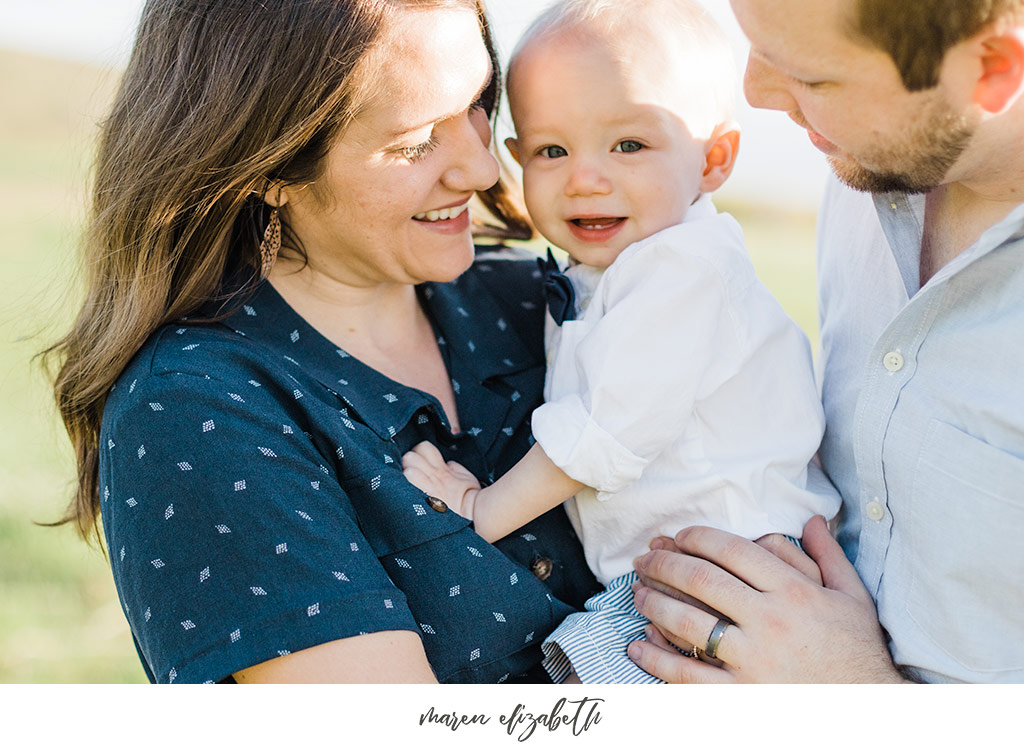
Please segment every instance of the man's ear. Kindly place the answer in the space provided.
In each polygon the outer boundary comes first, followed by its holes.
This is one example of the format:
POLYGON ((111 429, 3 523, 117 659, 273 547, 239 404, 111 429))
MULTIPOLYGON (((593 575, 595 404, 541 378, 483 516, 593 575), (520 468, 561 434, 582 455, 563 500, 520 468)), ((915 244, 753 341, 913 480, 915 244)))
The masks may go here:
POLYGON ((705 144, 705 167, 699 189, 701 193, 710 193, 715 191, 724 183, 731 173, 738 153, 740 133, 734 124, 720 124, 705 144))
POLYGON ((981 74, 976 83, 972 100, 988 113, 999 114, 1014 104, 1024 91, 1024 27, 1015 27, 998 34, 990 34, 981 40, 979 52, 981 67, 981 74))
POLYGON ((518 140, 512 136, 505 139, 504 144, 517 164, 521 165, 518 140))

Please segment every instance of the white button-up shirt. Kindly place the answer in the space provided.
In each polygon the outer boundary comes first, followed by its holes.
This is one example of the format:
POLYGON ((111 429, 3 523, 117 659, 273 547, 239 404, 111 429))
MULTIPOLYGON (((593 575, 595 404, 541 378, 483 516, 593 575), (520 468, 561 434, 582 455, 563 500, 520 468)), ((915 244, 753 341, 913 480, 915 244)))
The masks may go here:
POLYGON ((877 605, 880 621, 890 636, 894 660, 925 681, 1024 681, 1024 205, 1019 206, 920 287, 919 274, 924 197, 887 194, 874 197, 846 189, 833 180, 827 190, 819 226, 819 290, 822 321, 820 367, 827 428, 821 452, 823 466, 844 497, 837 535, 877 605))
POLYGON ((685 221, 628 247, 607 270, 575 264, 568 272, 584 309, 580 317, 557 327, 548 315, 548 345, 552 356, 545 387, 546 403, 533 413, 533 434, 546 453, 567 475, 590 486, 565 506, 581 537, 589 566, 604 584, 632 570, 632 559, 646 552, 653 535, 672 535, 685 526, 700 524, 722 528, 752 539, 772 531, 799 537, 806 521, 814 514, 835 515, 840 499, 815 468, 807 468, 821 441, 824 419, 805 336, 756 277, 745 251, 741 229, 732 217, 718 213, 707 196, 690 208, 685 221))

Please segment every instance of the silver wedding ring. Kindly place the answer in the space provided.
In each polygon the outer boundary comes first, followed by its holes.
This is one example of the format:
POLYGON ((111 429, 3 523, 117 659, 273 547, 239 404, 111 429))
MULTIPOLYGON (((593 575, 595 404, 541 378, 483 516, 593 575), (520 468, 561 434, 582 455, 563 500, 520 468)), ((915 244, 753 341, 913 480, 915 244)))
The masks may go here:
POLYGON ((711 631, 708 638, 704 652, 707 658, 716 659, 716 654, 718 647, 726 629, 732 624, 725 619, 720 619, 711 631))

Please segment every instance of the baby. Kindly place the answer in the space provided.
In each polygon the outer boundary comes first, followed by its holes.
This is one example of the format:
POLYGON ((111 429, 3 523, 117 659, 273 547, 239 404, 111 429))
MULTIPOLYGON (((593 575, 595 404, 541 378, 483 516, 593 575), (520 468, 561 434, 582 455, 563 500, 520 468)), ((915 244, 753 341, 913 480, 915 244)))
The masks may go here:
MULTIPOLYGON (((587 612, 571 616, 544 642, 545 666, 555 681, 564 681, 573 670, 582 682, 657 682, 627 659, 625 647, 642 636, 646 621, 632 605, 633 559, 647 551, 650 540, 700 523, 752 538, 775 532, 798 538, 811 515, 834 516, 840 501, 812 461, 825 427, 806 338, 754 275, 737 222, 716 210, 709 195, 727 180, 736 158, 739 134, 730 121, 736 78, 728 42, 709 16, 693 0, 562 0, 543 14, 525 34, 510 63, 508 90, 516 137, 505 142, 522 168, 527 209, 542 235, 571 256, 560 303, 549 310, 546 334, 548 361, 544 404, 532 414, 535 445, 512 470, 484 490, 464 468, 446 462, 435 447, 423 443, 402 459, 408 480, 474 521, 477 534, 493 542, 565 500, 590 567, 607 589, 587 602, 587 612)), ((546 286, 559 290, 559 272, 552 271, 546 286)))

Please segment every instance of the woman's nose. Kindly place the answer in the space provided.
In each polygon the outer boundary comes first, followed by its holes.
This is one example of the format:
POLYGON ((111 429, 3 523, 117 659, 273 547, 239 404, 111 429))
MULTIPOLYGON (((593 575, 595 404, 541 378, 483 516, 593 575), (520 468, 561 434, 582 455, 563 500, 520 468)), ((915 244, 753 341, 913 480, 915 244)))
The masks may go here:
POLYGON ((578 162, 572 166, 564 189, 566 196, 572 197, 609 194, 613 188, 607 176, 590 160, 578 162))
POLYGON ((485 112, 478 108, 472 108, 465 116, 459 119, 455 126, 457 133, 454 143, 454 154, 451 166, 443 173, 442 182, 449 188, 458 192, 486 190, 496 184, 499 178, 499 164, 488 148, 491 140, 491 129, 485 112))

